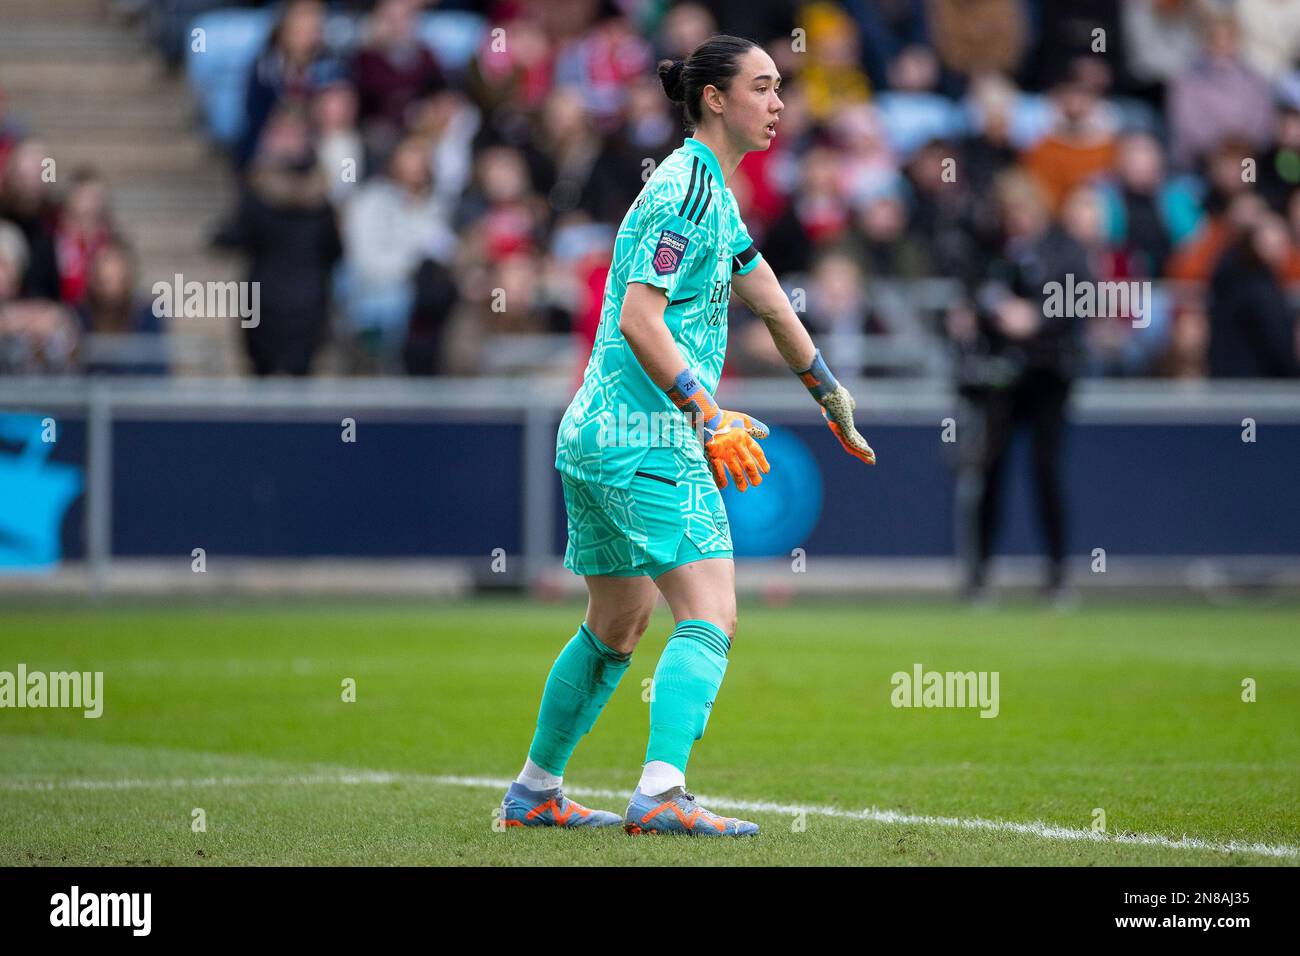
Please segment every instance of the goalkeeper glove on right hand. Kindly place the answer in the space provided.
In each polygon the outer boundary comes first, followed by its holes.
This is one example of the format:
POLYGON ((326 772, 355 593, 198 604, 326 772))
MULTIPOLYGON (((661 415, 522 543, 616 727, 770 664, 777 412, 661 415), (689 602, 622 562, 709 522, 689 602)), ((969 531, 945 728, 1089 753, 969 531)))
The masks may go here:
POLYGON ((770 466, 756 439, 766 438, 770 432, 767 426, 748 415, 719 408, 713 398, 699 383, 693 371, 688 368, 681 372, 668 392, 671 399, 691 420, 702 424, 704 446, 717 488, 727 487, 727 473, 731 474, 739 491, 761 484, 762 476, 770 471, 770 466))

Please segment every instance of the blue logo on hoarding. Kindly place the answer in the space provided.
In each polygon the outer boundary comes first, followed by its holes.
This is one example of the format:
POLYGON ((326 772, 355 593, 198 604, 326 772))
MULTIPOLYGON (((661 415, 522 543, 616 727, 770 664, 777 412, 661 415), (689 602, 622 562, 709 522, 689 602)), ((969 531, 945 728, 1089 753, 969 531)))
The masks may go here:
POLYGON ((731 526, 734 552, 739 557, 761 557, 788 556, 793 548, 804 545, 819 519, 823 501, 823 483, 818 464, 803 442, 793 432, 771 425, 771 434, 760 443, 772 469, 758 486, 739 493, 731 480, 723 493, 731 526))
POLYGON ((42 440, 43 425, 41 417, 24 415, 0 415, 0 504, 0 570, 35 569, 56 564, 61 556, 60 526, 69 506, 82 489, 81 469, 77 466, 47 460, 55 444, 42 440))

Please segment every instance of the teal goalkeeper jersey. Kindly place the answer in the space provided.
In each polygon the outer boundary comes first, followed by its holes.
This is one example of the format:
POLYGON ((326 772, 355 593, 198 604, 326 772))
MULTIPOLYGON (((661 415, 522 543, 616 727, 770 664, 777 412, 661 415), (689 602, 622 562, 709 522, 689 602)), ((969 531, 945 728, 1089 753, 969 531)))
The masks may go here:
POLYGON ((622 221, 617 234, 594 346, 580 387, 563 416, 557 437, 556 468, 572 477, 621 488, 629 485, 648 448, 675 445, 691 458, 704 457, 697 435, 684 425, 685 417, 645 372, 618 326, 628 282, 641 282, 662 290, 667 298, 664 320, 686 362, 695 370, 703 387, 715 393, 724 363, 732 276, 748 274, 760 261, 712 150, 691 137, 659 165, 622 221))

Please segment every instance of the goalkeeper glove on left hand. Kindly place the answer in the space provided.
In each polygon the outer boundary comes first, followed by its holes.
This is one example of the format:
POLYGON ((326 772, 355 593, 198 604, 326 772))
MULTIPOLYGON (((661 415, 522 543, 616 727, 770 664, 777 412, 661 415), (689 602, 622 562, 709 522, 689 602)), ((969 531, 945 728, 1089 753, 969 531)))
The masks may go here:
POLYGON ((855 400, 845 387, 839 384, 826 365, 819 350, 816 350, 812 365, 806 370, 795 372, 821 407, 829 427, 840 442, 845 451, 870 465, 877 463, 875 453, 865 439, 856 429, 853 414, 856 404, 855 400))

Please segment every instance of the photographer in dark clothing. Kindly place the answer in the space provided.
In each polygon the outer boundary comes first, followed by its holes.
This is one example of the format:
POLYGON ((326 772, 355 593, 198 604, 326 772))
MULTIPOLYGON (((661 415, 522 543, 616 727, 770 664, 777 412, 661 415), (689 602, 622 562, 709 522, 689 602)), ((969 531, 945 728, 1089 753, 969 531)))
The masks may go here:
POLYGON ((254 373, 259 376, 278 374, 306 376, 329 328, 332 268, 343 252, 340 236, 328 195, 329 183, 317 167, 305 118, 297 111, 287 107, 271 115, 247 178, 237 209, 215 238, 216 244, 243 250, 249 259, 248 281, 260 290, 260 313, 256 322, 244 328, 244 340, 254 373))
POLYGON ((973 309, 958 310, 949 317, 949 330, 958 346, 957 373, 963 420, 958 429, 960 460, 957 494, 958 548, 967 594, 979 598, 985 589, 988 562, 996 536, 1006 454, 1017 424, 1028 424, 1033 442, 1033 466, 1041 523, 1049 556, 1048 590, 1055 598, 1064 594, 1065 518, 1059 471, 1066 404, 1079 361, 1079 323, 1071 303, 1059 295, 1048 301, 1048 284, 1092 281, 1085 250, 1052 220, 1045 195, 1035 180, 1020 173, 1009 173, 996 183, 1003 238, 980 267, 972 292, 973 309))

